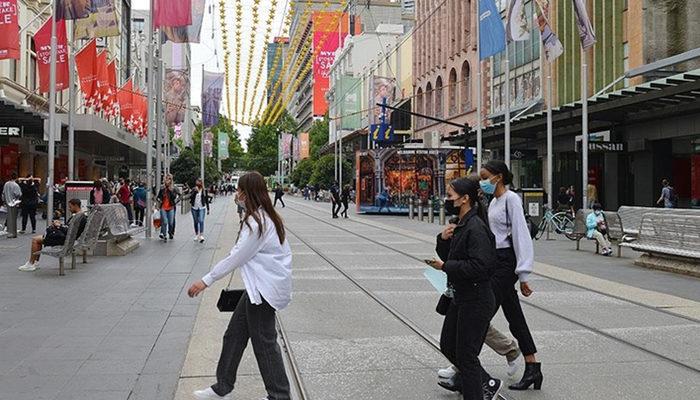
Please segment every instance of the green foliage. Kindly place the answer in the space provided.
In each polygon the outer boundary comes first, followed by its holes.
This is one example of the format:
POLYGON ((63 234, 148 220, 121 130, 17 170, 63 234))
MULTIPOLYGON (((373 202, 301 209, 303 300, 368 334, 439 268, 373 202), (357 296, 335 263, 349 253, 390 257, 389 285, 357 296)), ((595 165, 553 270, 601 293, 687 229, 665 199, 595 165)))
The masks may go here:
POLYGON ((316 121, 314 123, 309 131, 310 149, 310 156, 315 159, 318 159, 319 153, 320 148, 327 144, 329 140, 329 121, 327 117, 324 117, 324 119, 316 121))
MULTIPOLYGON (((317 184, 321 186, 321 188, 330 188, 334 180, 335 167, 334 164, 334 157, 331 153, 323 156, 315 162, 314 168, 309 183, 313 185, 317 184)), ((347 161, 343 160, 343 180, 342 185, 350 183, 352 179, 351 166, 347 161)))
MULTIPOLYGON (((197 179, 200 175, 200 160, 199 153, 195 153, 191 148, 185 148, 180 154, 178 158, 171 163, 170 169, 176 183, 187 184, 192 187, 197 179)), ((217 168, 215 159, 208 157, 205 161, 205 187, 217 182, 222 177, 217 168)))
POLYGON ((308 158, 300 161, 290 175, 290 179, 292 183, 298 187, 302 187, 309 183, 312 175, 314 171, 315 160, 308 158))
POLYGON ((277 145, 278 147, 277 131, 274 126, 266 125, 267 126, 253 127, 251 135, 247 141, 247 152, 245 158, 246 170, 254 170, 259 172, 264 176, 273 175, 277 169, 277 145))

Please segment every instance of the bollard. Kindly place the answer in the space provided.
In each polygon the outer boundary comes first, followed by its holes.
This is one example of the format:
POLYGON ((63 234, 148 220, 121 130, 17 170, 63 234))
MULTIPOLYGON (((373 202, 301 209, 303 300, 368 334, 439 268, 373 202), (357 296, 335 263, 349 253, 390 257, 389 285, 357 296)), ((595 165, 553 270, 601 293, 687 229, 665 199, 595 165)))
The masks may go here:
POLYGON ((429 202, 428 217, 428 219, 429 223, 433 224, 434 222, 434 203, 432 198, 429 202))
POLYGON ((445 225, 446 221, 445 208, 444 199, 440 199, 439 204, 439 224, 441 225, 445 225))
POLYGON ((414 200, 413 198, 409 198, 409 219, 412 220, 413 220, 415 215, 414 208, 414 200))
POLYGON ((418 211, 419 219, 422 223, 424 220, 424 214, 423 203, 422 199, 420 199, 418 205, 418 211))

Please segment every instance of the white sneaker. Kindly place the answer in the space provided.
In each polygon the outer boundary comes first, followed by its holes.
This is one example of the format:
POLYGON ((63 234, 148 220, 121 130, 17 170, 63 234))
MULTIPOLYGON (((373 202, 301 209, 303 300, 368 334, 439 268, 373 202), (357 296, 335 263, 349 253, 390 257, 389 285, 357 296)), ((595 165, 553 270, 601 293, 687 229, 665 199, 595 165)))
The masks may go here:
POLYGON ((199 240, 199 236, 197 235, 196 234, 193 238, 193 242, 194 240, 195 242, 199 240))
POLYGON ((201 400, 231 400, 232 398, 230 393, 224 396, 220 396, 215 393, 211 387, 201 390, 194 391, 193 393, 196 399, 201 400))
POLYGON ((519 367, 519 361, 522 356, 523 355, 519 354, 518 355, 515 359, 511 361, 507 361, 507 366, 508 366, 507 370, 507 374, 510 378, 511 377, 515 376, 518 371, 519 367))
POLYGON ((438 377, 442 379, 451 379, 457 372, 457 370, 455 366, 452 365, 448 367, 443 369, 439 369, 438 372, 438 377))
POLYGON ((27 262, 26 264, 21 266, 18 268, 20 271, 31 272, 36 271, 38 268, 38 262, 34 263, 27 262))
POLYGON ((199 241, 200 243, 204 243, 205 241, 205 239, 203 235, 200 235, 199 237, 199 241))

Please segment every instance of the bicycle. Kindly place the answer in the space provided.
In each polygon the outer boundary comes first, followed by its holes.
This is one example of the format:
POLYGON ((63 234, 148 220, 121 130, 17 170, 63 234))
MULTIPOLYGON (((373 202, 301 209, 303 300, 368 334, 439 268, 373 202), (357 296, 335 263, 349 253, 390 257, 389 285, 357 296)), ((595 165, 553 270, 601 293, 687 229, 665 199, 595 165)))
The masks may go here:
POLYGON ((570 237, 573 232, 574 226, 574 221, 570 213, 562 211, 553 213, 552 210, 545 206, 544 209, 545 214, 540 222, 535 238, 536 240, 540 239, 547 230, 551 228, 558 234, 565 234, 569 239, 574 240, 570 237))

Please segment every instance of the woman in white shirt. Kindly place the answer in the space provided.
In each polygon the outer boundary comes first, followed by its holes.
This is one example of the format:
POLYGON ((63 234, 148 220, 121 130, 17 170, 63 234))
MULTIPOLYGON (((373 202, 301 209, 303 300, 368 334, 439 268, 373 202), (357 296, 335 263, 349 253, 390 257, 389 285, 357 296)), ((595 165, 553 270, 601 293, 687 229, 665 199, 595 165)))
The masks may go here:
POLYGON ((276 212, 268 195, 264 179, 259 172, 251 172, 241 177, 239 181, 237 202, 246 209, 239 238, 228 256, 216 264, 209 274, 191 285, 188 291, 190 297, 196 296, 216 281, 223 278, 240 267, 246 291, 238 303, 223 339, 223 346, 217 368, 217 382, 209 388, 193 392, 196 398, 210 400, 229 399, 234 386, 237 370, 248 341, 250 338, 267 394, 267 400, 290 400, 290 389, 277 339, 275 313, 288 305, 291 300, 291 268, 292 256, 281 217, 276 212))
POLYGON ((533 269, 534 257, 533 244, 525 218, 521 197, 507 188, 513 181, 513 175, 502 161, 491 160, 480 169, 480 185, 483 192, 493 196, 488 211, 489 226, 495 237, 497 259, 492 284, 496 300, 496 307, 502 307, 511 332, 518 342, 526 363, 524 375, 519 382, 509 386, 510 390, 527 390, 533 383, 536 390, 540 389, 543 377, 536 356, 537 350, 522 310, 514 284, 519 281, 521 292, 526 298, 533 293, 529 285, 529 276, 533 269))
POLYGON ((196 180, 195 188, 191 191, 190 195, 191 213, 193 218, 195 235, 194 240, 203 243, 205 240, 204 235, 204 227, 205 211, 209 211, 209 200, 207 191, 204 187, 201 178, 196 180))

